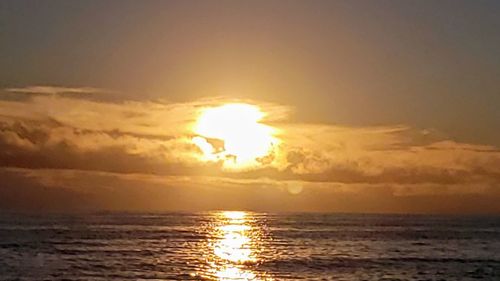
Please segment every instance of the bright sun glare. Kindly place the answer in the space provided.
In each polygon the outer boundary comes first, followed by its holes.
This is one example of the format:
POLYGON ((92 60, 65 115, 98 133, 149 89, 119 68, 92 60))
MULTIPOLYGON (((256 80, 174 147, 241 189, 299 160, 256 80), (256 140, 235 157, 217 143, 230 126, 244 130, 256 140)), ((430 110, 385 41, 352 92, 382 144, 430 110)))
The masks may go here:
POLYGON ((203 153, 204 160, 213 161, 217 161, 222 160, 225 168, 236 169, 249 167, 258 164, 260 159, 270 154, 273 148, 279 141, 272 135, 276 132, 272 127, 259 123, 265 115, 258 106, 241 103, 232 103, 206 109, 200 115, 195 126, 194 131, 198 136, 194 137, 193 141, 200 149, 203 153), (217 141, 222 142, 222 145, 217 145, 217 141))

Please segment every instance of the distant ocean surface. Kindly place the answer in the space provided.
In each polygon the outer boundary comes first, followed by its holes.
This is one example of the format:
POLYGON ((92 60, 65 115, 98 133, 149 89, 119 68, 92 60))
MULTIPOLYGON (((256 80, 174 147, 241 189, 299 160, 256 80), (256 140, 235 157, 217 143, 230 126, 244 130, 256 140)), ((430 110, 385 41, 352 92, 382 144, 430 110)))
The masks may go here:
POLYGON ((240 212, 208 212, 204 213, 176 213, 154 214, 112 213, 77 215, 42 215, 36 216, 0 214, 0 280, 299 280, 500 280, 500 217, 456 216, 364 215, 307 213, 287 214, 240 212))

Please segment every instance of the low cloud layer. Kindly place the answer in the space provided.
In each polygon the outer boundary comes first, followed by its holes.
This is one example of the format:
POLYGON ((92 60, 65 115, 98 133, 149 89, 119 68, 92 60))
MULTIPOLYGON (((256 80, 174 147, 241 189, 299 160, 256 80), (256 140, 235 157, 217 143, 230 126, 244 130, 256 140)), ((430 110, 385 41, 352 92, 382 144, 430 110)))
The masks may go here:
POLYGON ((122 209, 167 210, 182 209, 245 208, 267 210, 294 210, 410 212, 499 212, 500 208, 489 202, 500 199, 500 152, 497 147, 455 142, 441 133, 404 126, 356 127, 288 122, 288 116, 292 110, 289 106, 253 101, 240 101, 258 105, 267 115, 263 122, 277 129, 277 136, 282 142, 261 165, 240 171, 225 171, 221 162, 201 160, 202 152, 192 141, 194 134, 192 129, 201 111, 205 108, 233 101, 222 98, 207 99, 182 103, 162 101, 101 101, 71 94, 93 94, 101 91, 93 88, 69 88, 36 86, 19 89, 5 89, 0 97, 0 167, 2 175, 0 208, 27 210, 53 208, 65 210, 122 209), (30 94, 18 100, 12 96, 30 94))

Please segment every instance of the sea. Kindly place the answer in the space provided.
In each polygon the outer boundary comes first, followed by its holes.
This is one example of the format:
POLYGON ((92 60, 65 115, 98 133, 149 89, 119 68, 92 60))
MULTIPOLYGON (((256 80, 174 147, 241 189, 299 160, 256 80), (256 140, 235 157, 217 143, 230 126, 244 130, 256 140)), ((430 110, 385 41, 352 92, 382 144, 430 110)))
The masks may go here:
POLYGON ((243 211, 215 211, 195 213, 116 213, 31 215, 6 213, 0 214, 0 280, 295 280, 500 280, 500 216, 389 215, 310 213, 262 213, 243 211))

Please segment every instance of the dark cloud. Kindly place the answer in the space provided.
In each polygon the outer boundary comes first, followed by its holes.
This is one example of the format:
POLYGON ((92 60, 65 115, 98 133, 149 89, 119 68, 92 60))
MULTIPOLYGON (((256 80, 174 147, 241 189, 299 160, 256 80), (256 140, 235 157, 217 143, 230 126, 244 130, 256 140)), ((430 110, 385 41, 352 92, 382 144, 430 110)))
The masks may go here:
MULTIPOLYGON (((380 183, 397 184, 437 183, 446 185, 476 182, 485 183, 500 183, 500 172, 498 169, 494 171, 490 171, 483 167, 484 164, 500 164, 500 159, 496 150, 493 155, 490 150, 473 150, 480 155, 475 155, 476 162, 469 160, 468 165, 461 168, 427 166, 424 158, 420 165, 404 163, 401 163, 399 167, 387 167, 379 168, 374 172, 367 171, 371 165, 376 167, 378 164, 376 160, 369 160, 363 159, 360 161, 353 160, 340 162, 335 162, 335 159, 329 158, 316 153, 307 152, 299 149, 288 152, 287 156, 288 166, 281 174, 279 178, 285 180, 302 180, 314 182, 366 183, 376 184, 380 183)), ((268 170, 267 175, 271 176, 268 170)), ((384 152, 390 154, 391 151, 384 152)))
POLYGON ((22 170, 0 169, 0 176, 1 180, 0 189, 0 209, 7 210, 25 212, 56 212, 95 210, 103 206, 98 206, 83 192, 60 187, 45 186, 41 184, 39 180, 30 176, 22 170))
POLYGON ((37 170, 8 168, 0 170, 2 181, 0 188, 0 209, 29 212, 90 212, 107 210, 116 211, 161 211, 184 210, 245 209, 261 211, 297 211, 299 207, 303 211, 364 212, 431 213, 496 213, 500 211, 500 207, 497 203, 500 198, 500 190, 491 188, 480 193, 476 192, 458 192, 450 189, 448 193, 428 194, 410 194, 394 193, 394 187, 387 185, 347 186, 347 192, 334 187, 326 188, 306 186, 300 194, 294 196, 281 188, 279 182, 263 184, 256 182, 227 182, 203 178, 184 181, 183 176, 174 179, 157 176, 134 174, 122 174, 69 170, 37 170))
MULTIPOLYGON (((84 100, 100 102, 115 103, 122 103, 123 100, 119 92, 113 90, 107 89, 88 87, 72 87, 56 86, 40 85, 38 86, 17 87, 0 89, 0 101, 27 102, 39 97, 66 98, 80 100, 84 100)), ((131 116, 136 113, 131 113, 131 116)))
MULTIPOLYGON (((48 126, 44 124, 27 124, 20 122, 9 124, 0 122, 0 166, 34 169, 68 169, 102 171, 122 173, 135 173, 178 174, 185 175, 192 174, 193 167, 178 163, 173 163, 167 159, 128 152, 125 144, 119 140, 124 136, 130 136, 131 134, 115 131, 107 132, 83 130, 59 126, 48 126), (88 139, 91 143, 96 136, 101 137, 104 135, 110 139, 110 143, 96 143, 94 149, 83 149, 74 142, 88 139), (51 139, 51 134, 56 130, 62 130, 69 135, 55 141, 51 139)), ((170 138, 136 134, 132 137, 140 144, 143 138, 147 140, 152 139, 169 140, 170 138)), ((155 152, 161 155, 164 148, 161 145, 153 148, 155 152)), ((194 146, 187 145, 184 149, 197 150, 194 146)))

